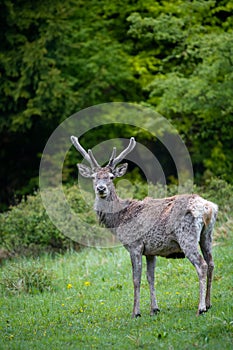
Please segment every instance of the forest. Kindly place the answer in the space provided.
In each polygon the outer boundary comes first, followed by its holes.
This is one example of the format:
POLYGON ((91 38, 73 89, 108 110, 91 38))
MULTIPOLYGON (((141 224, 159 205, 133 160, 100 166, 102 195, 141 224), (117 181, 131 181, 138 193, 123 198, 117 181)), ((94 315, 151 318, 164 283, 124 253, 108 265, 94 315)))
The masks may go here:
MULTIPOLYGON (((165 117, 174 125, 188 148, 191 157, 196 182, 202 184, 209 179, 217 177, 229 183, 233 183, 233 36, 232 2, 225 0, 162 1, 146 0, 66 0, 43 0, 34 2, 29 0, 0 0, 0 40, 1 44, 0 63, 1 78, 0 89, 0 138, 1 142, 0 157, 1 166, 0 179, 1 212, 17 203, 27 195, 38 189, 38 174, 41 155, 49 136, 59 124, 74 113, 91 106, 109 102, 125 102, 148 106, 165 117)), ((113 137, 131 134, 129 126, 126 130, 110 128, 104 131, 98 128, 84 138, 86 147, 91 147, 106 138, 106 133, 111 131, 113 137)), ((139 141, 156 149, 156 140, 151 140, 148 135, 140 130, 134 130, 134 134, 139 141)), ((68 158, 66 166, 68 175, 64 177, 64 182, 70 182, 74 175, 72 171, 77 155, 68 158)))

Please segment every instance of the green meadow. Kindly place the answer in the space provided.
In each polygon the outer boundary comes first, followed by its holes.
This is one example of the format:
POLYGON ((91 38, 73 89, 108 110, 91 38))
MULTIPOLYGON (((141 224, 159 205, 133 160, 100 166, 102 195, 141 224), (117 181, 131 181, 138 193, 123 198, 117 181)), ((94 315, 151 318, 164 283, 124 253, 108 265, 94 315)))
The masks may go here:
POLYGON ((196 318, 196 311, 198 303, 198 282, 195 270, 187 260, 169 260, 158 258, 156 270, 156 282, 157 296, 161 312, 155 317, 149 317, 149 291, 144 273, 141 291, 141 318, 131 319, 131 315, 133 299, 133 290, 130 260, 127 252, 124 248, 104 249, 95 249, 87 248, 78 253, 74 252, 53 257, 46 255, 37 260, 20 258, 14 266, 12 262, 6 262, 1 271, 2 283, 0 306, 0 349, 7 349, 81 349, 132 349, 136 348, 157 349, 232 349, 233 343, 233 305, 232 301, 233 289, 232 269, 233 263, 232 249, 233 239, 214 245, 215 273, 213 284, 212 307, 209 312, 196 318), (37 288, 27 291, 15 292, 5 283, 13 276, 12 265, 14 269, 23 269, 24 273, 38 269, 39 273, 49 276, 48 285, 42 293, 37 288))

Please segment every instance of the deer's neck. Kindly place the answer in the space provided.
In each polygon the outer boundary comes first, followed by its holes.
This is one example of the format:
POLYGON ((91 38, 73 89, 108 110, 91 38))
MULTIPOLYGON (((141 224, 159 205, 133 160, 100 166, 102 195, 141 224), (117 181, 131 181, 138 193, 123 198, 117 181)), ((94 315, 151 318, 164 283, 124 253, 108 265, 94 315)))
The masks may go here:
POLYGON ((115 228, 119 226, 122 215, 127 208, 129 204, 129 200, 123 200, 118 197, 115 191, 114 191, 106 198, 102 198, 96 197, 95 201, 95 205, 94 208, 99 218, 99 222, 114 231, 114 227, 115 228))

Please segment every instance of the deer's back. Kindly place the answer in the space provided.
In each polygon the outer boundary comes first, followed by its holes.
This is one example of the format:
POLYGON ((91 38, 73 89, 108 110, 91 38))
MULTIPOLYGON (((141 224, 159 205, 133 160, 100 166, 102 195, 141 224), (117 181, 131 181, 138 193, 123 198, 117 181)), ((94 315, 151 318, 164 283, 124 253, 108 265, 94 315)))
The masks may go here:
POLYGON ((124 245, 130 245, 139 240, 143 241, 145 248, 144 254, 150 254, 166 256, 170 254, 181 252, 179 244, 180 236, 189 234, 191 239, 199 240, 200 237, 191 237, 197 233, 193 229, 187 232, 188 229, 194 226, 201 229, 202 225, 210 223, 212 212, 216 210, 217 206, 213 203, 208 201, 197 195, 176 195, 176 196, 160 199, 155 199, 148 197, 141 201, 132 200, 129 204, 123 216, 120 220, 121 222, 119 226, 116 230, 117 236, 124 245))

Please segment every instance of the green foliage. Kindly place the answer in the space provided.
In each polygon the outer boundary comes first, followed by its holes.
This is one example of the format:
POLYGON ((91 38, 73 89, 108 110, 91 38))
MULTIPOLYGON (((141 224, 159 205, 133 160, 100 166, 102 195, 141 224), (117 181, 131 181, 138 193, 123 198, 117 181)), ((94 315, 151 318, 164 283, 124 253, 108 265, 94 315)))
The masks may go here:
POLYGON ((224 181, 220 179, 214 178, 215 179, 208 180, 203 188, 199 188, 199 193, 204 195, 205 198, 213 201, 218 204, 219 210, 217 219, 216 228, 214 235, 216 241, 224 241, 228 239, 232 234, 232 228, 233 222, 232 218, 233 206, 233 186, 224 181))
POLYGON ((3 112, 0 123, 0 132, 6 128, 8 132, 22 132, 32 128, 37 122, 52 123, 55 113, 60 112, 57 121, 63 117, 65 113, 71 113, 75 99, 73 92, 71 93, 72 83, 68 80, 60 62, 57 61, 57 57, 65 50, 65 43, 71 29, 66 20, 68 16, 70 3, 63 4, 58 0, 48 4, 43 1, 33 4, 29 1, 26 1, 23 7, 20 1, 13 2, 9 1, 2 1, 1 41, 2 45, 0 60, 2 71, 3 80, 1 86, 1 109, 3 112))
POLYGON ((77 109, 76 100, 76 94, 72 89, 74 81, 67 76, 62 59, 66 50, 66 38, 70 36, 71 27, 67 20, 69 13, 70 2, 52 1, 47 2, 43 1, 33 3, 29 1, 8 1, 4 0, 0 2, 1 10, 1 15, 0 33, 1 47, 0 60, 1 76, 0 93, 1 97, 0 107, 1 111, 0 122, 0 135, 2 142, 0 158, 3 165, 0 178, 1 184, 1 194, 2 202, 8 204, 14 202, 14 196, 27 194, 33 191, 37 185, 39 155, 42 151, 49 135, 62 119, 77 109))
POLYGON ((103 3, 107 15, 103 17, 103 7, 96 1, 77 2, 56 0, 52 1, 26 2, 2 0, 0 4, 1 8, 1 19, 0 30, 1 48, 0 59, 1 77, 0 94, 1 98, 0 135, 3 145, 1 149, 0 159, 2 164, 7 164, 2 171, 0 181, 6 185, 1 187, 3 203, 9 204, 14 201, 15 188, 17 196, 31 193, 38 185, 36 180, 38 175, 39 158, 48 138, 61 121, 83 108, 103 102, 135 100, 140 101, 139 87, 133 75, 125 46, 119 42, 111 28, 113 20, 108 18, 113 10, 107 4, 103 3), (18 145, 17 159, 15 155, 15 149, 18 145))
MULTIPOLYGON (((19 205, 11 208, 10 211, 0 214, 0 226, 1 246, 18 254, 34 252, 35 253, 42 250, 50 250, 61 251, 78 247, 79 245, 62 234, 51 221, 48 216, 41 200, 40 194, 38 192, 37 194, 28 196, 26 200, 22 201, 19 205)), ((67 199, 77 212, 78 213, 82 213, 84 220, 92 224, 95 222, 95 215, 91 209, 87 207, 86 203, 78 191, 76 185, 71 189, 66 189, 67 199)), ((61 212, 61 220, 64 221, 64 226, 69 218, 66 217, 66 213, 61 212)), ((85 233, 85 228, 79 228, 79 240, 85 233)))
MULTIPOLYGON (((71 249, 78 249, 80 245, 97 246, 113 246, 118 243, 110 232, 99 225, 96 215, 93 209, 94 201, 93 194, 82 189, 82 193, 77 185, 63 187, 68 207, 64 207, 61 200, 54 189, 50 192, 49 196, 56 205, 54 209, 56 212, 55 221, 58 227, 51 221, 41 200, 40 193, 30 196, 18 205, 13 207, 7 212, 0 214, 0 235, 1 243, 0 247, 16 255, 33 254, 44 251, 63 251, 71 249), (71 218, 72 210, 76 214, 71 218)), ((218 204, 219 208, 218 218, 216 228, 216 237, 220 238, 224 240, 228 237, 232 223, 233 199, 233 186, 220 179, 212 179, 203 187, 195 187, 194 192, 199 194, 208 200, 211 200, 218 204)), ((161 185, 146 184, 137 182, 133 184, 130 180, 125 179, 116 184, 116 188, 119 196, 123 198, 131 198, 142 199, 146 196, 151 196, 155 198, 160 198, 173 195, 177 193, 177 186, 172 185, 165 188, 161 185)))
POLYGON ((108 230, 99 226, 98 220, 93 208, 93 194, 85 191, 81 193, 79 188, 75 185, 70 187, 64 187, 65 195, 68 205, 64 207, 63 202, 55 189, 50 191, 51 203, 56 203, 54 209, 56 212, 55 217, 49 218, 41 199, 40 192, 29 196, 16 206, 11 207, 9 211, 0 214, 0 247, 7 250, 13 254, 20 255, 37 254, 43 251, 48 251, 59 252, 71 249, 78 250, 82 245, 95 246, 106 246, 114 244, 114 238, 108 230), (75 214, 71 217, 72 211, 75 214))
MULTIPOLYGON (((2 143, 0 154, 1 168, 1 210, 38 188, 38 172, 40 156, 48 138, 61 121, 84 108, 104 102, 133 102, 145 104, 154 108, 170 119, 184 139, 192 156, 196 179, 202 181, 216 175, 232 183, 232 114, 233 110, 232 81, 232 2, 225 0, 166 1, 156 2, 152 0, 142 1, 110 1, 105 0, 69 1, 43 1, 0 0, 0 39, 1 43, 0 58, 1 79, 0 88, 0 136, 2 143)), ((84 136, 86 143, 96 144, 107 134, 113 138, 134 134, 135 130, 128 127, 110 128, 94 130, 89 142, 89 135, 84 136)), ((138 140, 151 141, 150 133, 136 132, 138 140)), ((67 159, 67 168, 73 163, 71 158, 67 159)), ((66 181, 69 175, 63 174, 66 181)))
POLYGON ((230 14, 233 5, 227 1, 216 2, 212 1, 199 1, 186 2, 176 1, 171 3, 164 2, 155 15, 153 11, 145 16, 140 13, 133 13, 128 19, 131 25, 129 33, 136 42, 138 52, 134 60, 143 87, 148 93, 148 102, 156 106, 157 110, 173 121, 183 136, 189 148, 197 177, 204 174, 204 179, 213 176, 220 176, 227 181, 232 182, 233 161, 232 146, 233 131, 232 127, 233 103, 232 49, 233 45, 232 37, 232 18, 230 14))
POLYGON ((221 179, 215 178, 212 179, 207 181, 205 185, 202 190, 204 192, 205 198, 213 201, 214 202, 218 203, 220 209, 220 213, 221 211, 223 212, 227 211, 229 215, 232 213, 233 209, 233 186, 225 181, 221 179))
POLYGON ((34 196, 29 196, 26 201, 22 201, 19 205, 11 208, 11 210, 5 213, 1 214, 0 225, 2 245, 9 250, 18 253, 21 251, 25 253, 28 248, 33 251, 41 248, 52 247, 59 249, 62 249, 63 245, 67 244, 63 236, 61 236, 49 219, 43 206, 39 194, 34 196))
POLYGON ((23 293, 34 294, 41 293, 45 291, 52 291, 52 286, 53 276, 51 270, 50 271, 41 264, 35 260, 31 261, 23 260, 25 261, 9 264, 4 270, 2 274, 0 282, 5 292, 15 294, 23 293))

